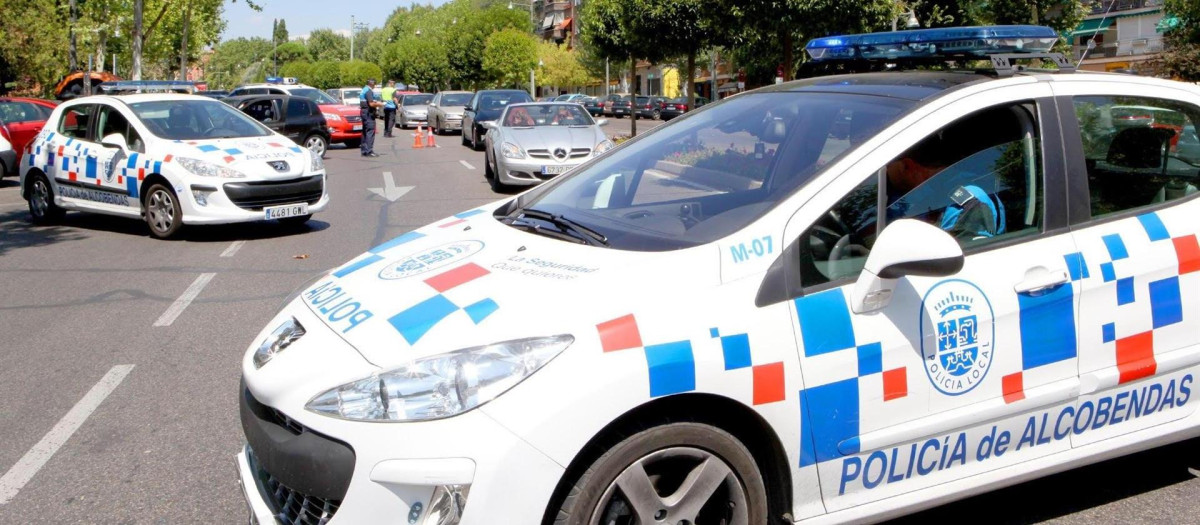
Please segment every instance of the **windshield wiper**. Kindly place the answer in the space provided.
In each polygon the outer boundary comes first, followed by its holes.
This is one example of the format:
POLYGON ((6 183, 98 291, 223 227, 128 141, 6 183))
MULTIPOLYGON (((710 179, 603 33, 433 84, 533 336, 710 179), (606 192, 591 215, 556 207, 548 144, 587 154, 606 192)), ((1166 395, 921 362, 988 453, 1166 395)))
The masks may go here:
MULTIPOLYGON (((604 235, 592 229, 559 215, 535 209, 524 209, 519 211, 517 217, 510 219, 509 224, 516 225, 515 221, 526 217, 551 223, 562 231, 572 233, 580 239, 589 244, 597 246, 608 246, 609 242, 604 235)), ((520 221, 522 225, 538 230, 536 226, 524 221, 520 221)))

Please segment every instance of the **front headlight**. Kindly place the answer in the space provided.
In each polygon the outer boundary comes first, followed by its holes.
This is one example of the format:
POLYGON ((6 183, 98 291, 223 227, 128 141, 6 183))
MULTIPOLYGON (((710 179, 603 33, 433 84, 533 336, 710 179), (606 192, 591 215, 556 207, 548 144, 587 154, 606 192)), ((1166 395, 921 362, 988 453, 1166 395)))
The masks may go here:
POLYGON ((322 157, 315 152, 309 148, 310 163, 310 172, 323 171, 325 168, 322 157))
POLYGON ((247 175, 239 171, 200 160, 185 157, 175 158, 175 162, 194 175, 205 177, 238 178, 243 178, 247 175))
POLYGON ((339 114, 333 113, 322 113, 326 120, 331 121, 339 121, 343 120, 339 114))
POLYGON ((522 339, 465 349, 420 359, 400 368, 376 374, 364 379, 331 389, 314 397, 306 406, 307 410, 327 416, 353 420, 398 422, 430 420, 454 416, 470 410, 496 398, 534 373, 568 347, 575 340, 570 334, 549 337, 522 339))
POLYGON ((595 154, 601 154, 606 152, 614 147, 614 143, 610 140, 606 139, 596 145, 594 149, 595 154))
POLYGON ((504 142, 502 145, 502 153, 505 158, 514 159, 521 159, 525 158, 525 152, 518 146, 509 142, 504 142))
POLYGON ((253 361, 257 370, 265 365, 276 355, 281 352, 307 332, 294 317, 286 321, 278 327, 262 341, 253 356, 253 361))

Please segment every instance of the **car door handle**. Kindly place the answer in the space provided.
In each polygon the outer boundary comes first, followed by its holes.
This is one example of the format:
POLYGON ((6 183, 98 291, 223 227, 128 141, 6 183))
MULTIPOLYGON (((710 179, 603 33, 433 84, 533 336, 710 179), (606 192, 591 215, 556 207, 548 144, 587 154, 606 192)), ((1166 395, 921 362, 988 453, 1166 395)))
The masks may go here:
POLYGON ((1070 276, 1066 270, 1049 270, 1043 267, 1036 267, 1030 269, 1025 272, 1025 278, 1014 286, 1015 292, 1019 294, 1037 294, 1049 291, 1070 281, 1070 276))

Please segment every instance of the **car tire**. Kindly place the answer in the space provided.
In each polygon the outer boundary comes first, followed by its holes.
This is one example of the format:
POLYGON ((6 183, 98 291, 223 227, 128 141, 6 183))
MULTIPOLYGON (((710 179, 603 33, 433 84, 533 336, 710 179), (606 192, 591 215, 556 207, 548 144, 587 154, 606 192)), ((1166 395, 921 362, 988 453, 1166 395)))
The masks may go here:
MULTIPOLYGON (((573 525, 633 521, 641 515, 640 523, 767 523, 769 510, 765 484, 754 457, 746 447, 732 435, 716 427, 700 423, 677 422, 642 430, 618 443, 592 462, 566 493, 554 520, 555 525, 573 525), (660 493, 676 490, 689 474, 698 474, 720 484, 704 500, 704 504, 694 511, 684 508, 670 508, 661 500, 681 496, 680 503, 688 501, 686 495, 660 493), (648 483, 656 494, 642 494, 643 498, 627 496, 621 485, 639 483, 643 486, 648 483), (669 484, 660 489, 656 483, 669 484)), ((703 487, 706 483, 698 482, 690 487, 703 487)))
POLYGON ((175 236, 182 227, 182 211, 176 193, 168 186, 162 183, 156 183, 151 185, 145 193, 143 214, 152 236, 161 239, 169 239, 175 236))
POLYGON ((405 118, 401 115, 397 120, 397 122, 396 126, 403 130, 409 129, 408 128, 405 118))
POLYGON ((48 180, 44 175, 36 173, 29 182, 30 186, 28 192, 28 206, 32 222, 39 225, 46 225, 55 224, 61 221, 65 215, 65 211, 54 203, 54 197, 53 190, 48 180))
POLYGON ((471 148, 476 151, 481 150, 480 143, 478 135, 478 131, 472 125, 471 142, 471 148))
POLYGON ((495 177, 495 170, 494 170, 488 154, 485 151, 485 173, 484 171, 485 179, 489 180, 489 181, 495 177))
POLYGON ((499 175, 495 169, 491 169, 491 165, 487 163, 485 158, 485 163, 489 169, 487 170, 491 172, 491 177, 487 179, 492 190, 497 193, 506 193, 511 187, 501 181, 499 175))
POLYGON ((657 121, 661 119, 661 112, 658 110, 654 110, 652 113, 652 119, 657 121))
POLYGON ((277 219, 280 225, 287 227, 299 227, 304 225, 312 218, 313 214, 308 214, 304 215, 277 219))
POLYGON ((470 144, 468 140, 468 135, 466 132, 466 128, 464 127, 461 132, 460 134, 461 138, 461 142, 463 146, 469 146, 470 144))
POLYGON ((350 149, 355 149, 360 147, 362 139, 349 139, 344 142, 345 146, 350 149))
POLYGON ((328 148, 328 141, 322 136, 318 134, 313 134, 304 139, 303 146, 317 154, 317 155, 323 159, 328 148))

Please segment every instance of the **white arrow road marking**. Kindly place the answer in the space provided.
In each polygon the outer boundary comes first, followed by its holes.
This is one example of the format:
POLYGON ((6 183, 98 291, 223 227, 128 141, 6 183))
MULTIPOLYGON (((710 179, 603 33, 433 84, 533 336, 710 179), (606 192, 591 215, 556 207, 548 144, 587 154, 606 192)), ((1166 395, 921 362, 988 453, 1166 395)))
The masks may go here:
POLYGON ((384 188, 368 188, 368 190, 392 202, 400 198, 414 188, 411 186, 404 186, 400 187, 396 186, 391 172, 383 172, 384 188))
POLYGON ((9 503, 18 493, 99 406, 133 369, 135 365, 116 365, 95 385, 85 395, 51 430, 8 470, 0 480, 0 506, 9 503))
POLYGON ((190 304, 201 292, 206 285, 210 282, 216 273, 202 273, 185 291, 156 321, 153 326, 157 327, 170 326, 174 321, 190 304))
POLYGON ((465 167, 470 170, 475 170, 476 168, 465 160, 460 160, 459 162, 465 167))

